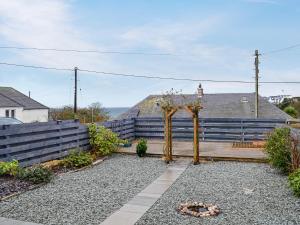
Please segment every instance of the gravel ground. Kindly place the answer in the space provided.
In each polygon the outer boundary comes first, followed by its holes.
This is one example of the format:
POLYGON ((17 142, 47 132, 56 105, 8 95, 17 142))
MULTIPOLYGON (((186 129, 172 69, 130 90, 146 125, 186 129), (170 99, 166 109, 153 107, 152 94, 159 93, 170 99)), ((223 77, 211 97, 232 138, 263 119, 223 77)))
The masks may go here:
POLYGON ((19 220, 45 224, 50 225, 92 225, 101 223, 105 218, 118 209, 153 181, 165 170, 166 166, 160 159, 150 158, 138 158, 134 156, 117 155, 111 156, 111 157, 95 167, 78 172, 65 174, 58 177, 51 183, 33 191, 29 191, 19 196, 0 203, 0 217, 12 218, 19 220))
POLYGON ((178 224, 191 225, 207 225, 226 224, 230 225, 237 224, 291 225, 300 224, 300 199, 295 198, 287 185, 287 178, 277 173, 266 164, 227 162, 217 162, 213 163, 207 163, 195 166, 191 165, 147 212, 135 225, 168 225, 166 224, 174 225, 178 224), (221 213, 218 217, 202 218, 197 218, 189 216, 183 216, 176 212, 176 208, 180 203, 187 201, 196 201, 217 204, 221 209, 221 213))

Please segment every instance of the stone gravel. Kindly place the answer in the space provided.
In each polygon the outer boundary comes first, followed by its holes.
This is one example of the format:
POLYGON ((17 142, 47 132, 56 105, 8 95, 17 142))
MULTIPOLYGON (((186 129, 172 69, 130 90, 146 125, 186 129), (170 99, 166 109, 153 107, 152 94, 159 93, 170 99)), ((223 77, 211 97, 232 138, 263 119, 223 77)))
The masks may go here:
POLYGON ((0 217, 12 218, 18 220, 40 223, 48 225, 89 225, 99 224, 108 216, 121 207, 158 177, 166 168, 166 164, 159 159, 153 158, 139 158, 135 156, 122 155, 118 154, 111 157, 95 167, 76 172, 64 174, 55 178, 54 181, 38 189, 24 193, 18 196, 4 202, 0 202, 0 217))
POLYGON ((287 177, 280 174, 266 164, 227 162, 215 162, 213 163, 204 163, 196 166, 191 165, 162 196, 142 217, 135 225, 174 225, 178 224, 187 225, 209 225, 228 224, 232 225, 236 224, 293 225, 300 224, 300 199, 294 197, 287 185, 287 177), (218 217, 198 218, 180 214, 175 210, 180 203, 186 201, 194 201, 217 204, 221 209, 221 213, 218 217))

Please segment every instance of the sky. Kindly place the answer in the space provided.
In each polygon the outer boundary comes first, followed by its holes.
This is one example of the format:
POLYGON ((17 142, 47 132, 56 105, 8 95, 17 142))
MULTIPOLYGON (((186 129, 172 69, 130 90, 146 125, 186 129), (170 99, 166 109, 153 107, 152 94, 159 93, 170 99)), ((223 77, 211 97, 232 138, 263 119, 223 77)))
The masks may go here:
MULTIPOLYGON (((129 0, 123 1, 85 0, 0 0, 0 46, 8 46, 130 52, 161 53, 170 55, 140 55, 61 52, 5 49, 0 49, 0 62, 40 66, 72 69, 76 66, 81 69, 141 75, 198 79, 233 80, 254 81, 254 49, 265 54, 260 57, 260 81, 300 81, 300 47, 274 53, 267 54, 271 51, 300 43, 300 2, 296 0, 196 0, 129 0)), ((112 76, 78 71, 78 106, 83 107, 97 101, 106 107, 121 107, 132 106, 150 94, 161 94, 173 88, 184 93, 195 93, 199 82, 160 80, 112 76)), ((50 107, 56 107, 73 104, 74 80, 74 72, 25 68, 0 65, 0 86, 11 86, 27 95, 30 90, 32 98, 50 107)), ((216 93, 255 92, 254 84, 215 83, 203 82, 204 93, 216 93)), ((260 95, 265 96, 285 94, 299 96, 300 92, 299 84, 260 84, 260 95)))

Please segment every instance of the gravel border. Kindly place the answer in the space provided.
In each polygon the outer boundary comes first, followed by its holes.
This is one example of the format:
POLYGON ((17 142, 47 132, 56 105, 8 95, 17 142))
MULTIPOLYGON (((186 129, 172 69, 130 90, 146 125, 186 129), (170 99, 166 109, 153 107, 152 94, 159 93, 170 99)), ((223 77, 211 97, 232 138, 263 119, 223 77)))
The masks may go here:
POLYGON ((245 224, 293 225, 300 224, 300 199, 295 198, 287 185, 287 177, 281 175, 271 168, 266 164, 227 162, 216 162, 214 163, 204 163, 196 166, 191 165, 147 212, 135 225, 174 225, 178 224, 195 225, 215 225, 220 224, 224 225, 245 224), (187 201, 196 201, 220 205, 221 213, 218 217, 198 218, 186 216, 177 213, 176 208, 181 203, 187 201))
POLYGON ((89 225, 99 224, 109 215, 121 207, 158 177, 164 171, 166 167, 165 163, 160 159, 154 158, 139 158, 135 156, 117 154, 110 157, 99 165, 77 172, 64 174, 55 178, 54 181, 36 190, 30 191, 8 200, 0 203, 0 217, 12 218, 18 220, 40 223, 48 225, 89 225))

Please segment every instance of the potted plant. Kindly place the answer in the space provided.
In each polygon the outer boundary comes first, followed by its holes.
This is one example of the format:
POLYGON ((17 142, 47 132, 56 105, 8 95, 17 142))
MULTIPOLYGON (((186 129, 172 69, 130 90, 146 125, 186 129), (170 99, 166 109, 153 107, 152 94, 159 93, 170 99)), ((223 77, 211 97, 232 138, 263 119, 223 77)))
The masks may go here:
POLYGON ((132 142, 126 139, 125 141, 124 139, 123 146, 124 147, 131 147, 132 146, 132 142))

